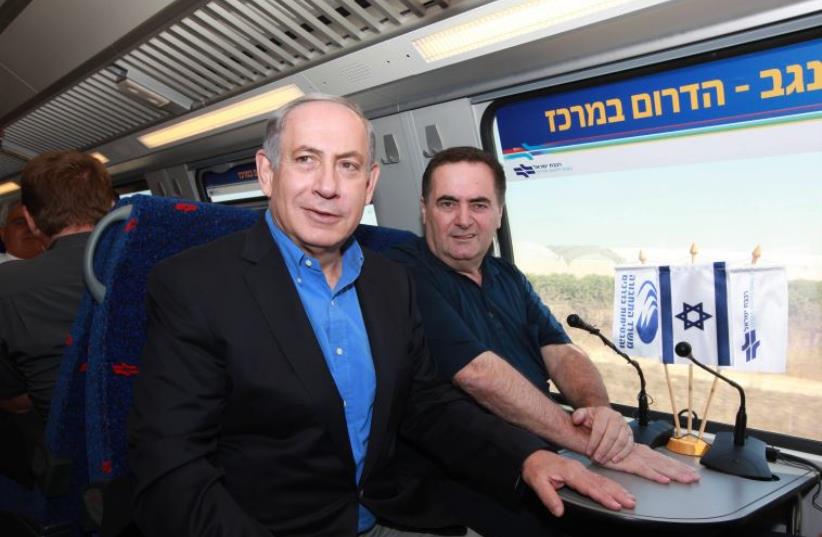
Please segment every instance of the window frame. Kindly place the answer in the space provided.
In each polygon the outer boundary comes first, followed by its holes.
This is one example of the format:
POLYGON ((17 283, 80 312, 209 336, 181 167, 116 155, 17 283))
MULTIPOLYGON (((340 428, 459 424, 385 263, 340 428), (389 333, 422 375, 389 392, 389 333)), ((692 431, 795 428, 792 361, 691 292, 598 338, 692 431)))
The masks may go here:
MULTIPOLYGON (((506 95, 493 98, 482 114, 480 121, 480 136, 483 149, 495 155, 499 153, 495 142, 494 123, 498 109, 509 104, 526 100, 639 77, 706 63, 820 38, 820 26, 785 32, 779 32, 785 25, 778 25, 772 28, 759 29, 728 38, 720 38, 676 48, 670 51, 647 54, 606 66, 607 74, 600 73, 603 66, 596 66, 573 73, 558 76, 533 84, 516 94, 516 89, 508 90, 506 95)), ((749 433, 772 445, 822 456, 822 441, 763 430, 748 428, 749 433)), ((506 203, 503 213, 502 224, 497 234, 501 257, 515 264, 513 242, 506 203)), ((706 431, 710 433, 733 430, 733 425, 708 421, 706 431)), ((615 403, 611 405, 625 416, 634 416, 636 406, 615 403)), ((654 419, 672 420, 671 412, 650 411, 654 419)), ((553 391, 551 397, 564 404, 564 397, 553 391)), ((485 102, 481 95, 473 103, 485 102)))

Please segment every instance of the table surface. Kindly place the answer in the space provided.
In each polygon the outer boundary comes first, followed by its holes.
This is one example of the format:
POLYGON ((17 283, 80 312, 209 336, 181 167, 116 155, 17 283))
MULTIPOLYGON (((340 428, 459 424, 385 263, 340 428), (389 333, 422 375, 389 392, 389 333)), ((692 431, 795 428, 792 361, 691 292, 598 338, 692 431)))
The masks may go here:
POLYGON ((771 463, 770 467, 779 480, 758 481, 720 473, 700 465, 697 458, 674 454, 663 448, 656 449, 693 467, 701 474, 701 480, 693 484, 659 484, 639 477, 593 465, 586 457, 572 452, 563 452, 564 456, 578 460, 594 471, 618 482, 635 495, 637 502, 635 509, 631 510, 612 511, 566 487, 558 491, 564 502, 571 507, 624 521, 649 522, 666 525, 721 524, 741 521, 770 505, 780 502, 810 482, 815 475, 809 470, 780 463, 771 463))

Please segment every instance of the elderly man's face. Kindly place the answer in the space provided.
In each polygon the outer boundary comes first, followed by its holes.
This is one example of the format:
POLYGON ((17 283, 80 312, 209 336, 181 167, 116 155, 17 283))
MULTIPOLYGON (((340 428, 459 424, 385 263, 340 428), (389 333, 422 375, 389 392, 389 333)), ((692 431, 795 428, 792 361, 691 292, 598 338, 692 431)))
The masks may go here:
POLYGON ((310 102, 296 108, 288 115, 282 135, 278 168, 274 169, 262 151, 257 154, 258 176, 262 190, 269 197, 272 216, 284 232, 305 252, 316 257, 329 253, 336 254, 360 222, 365 205, 371 201, 378 177, 378 167, 368 163, 368 134, 363 120, 345 106, 327 102, 310 102))
POLYGON ((29 259, 38 255, 45 250, 45 245, 41 239, 32 234, 23 215, 22 205, 18 203, 11 208, 8 213, 6 225, 0 232, 1 237, 8 253, 16 257, 23 259, 29 259))
POLYGON ((427 243, 432 253, 448 265, 458 271, 472 271, 478 269, 492 243, 494 235, 501 224, 502 208, 495 191, 493 171, 486 164, 479 162, 459 162, 441 165, 433 171, 428 199, 423 201, 422 213, 427 243))

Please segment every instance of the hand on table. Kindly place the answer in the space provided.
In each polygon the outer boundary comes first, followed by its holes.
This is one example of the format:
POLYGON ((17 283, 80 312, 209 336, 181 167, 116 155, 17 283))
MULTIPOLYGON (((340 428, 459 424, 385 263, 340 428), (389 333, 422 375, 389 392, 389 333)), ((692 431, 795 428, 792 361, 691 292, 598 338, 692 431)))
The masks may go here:
POLYGON ((617 463, 621 461, 630 454, 634 446, 633 433, 621 414, 606 406, 582 407, 575 410, 571 415, 574 426, 589 428, 590 434, 584 454, 590 459, 600 464, 617 463))
POLYGON ((603 465, 604 467, 629 473, 660 483, 667 483, 674 481, 681 483, 693 483, 700 479, 699 473, 691 467, 646 446, 642 444, 634 444, 630 454, 619 462, 610 462, 603 465))
POLYGON ((550 451, 540 450, 531 454, 523 463, 522 477, 554 516, 562 516, 564 509, 563 503, 556 491, 566 485, 579 493, 589 497, 607 508, 614 510, 635 507, 635 497, 616 482, 590 471, 578 461, 566 458, 550 451))

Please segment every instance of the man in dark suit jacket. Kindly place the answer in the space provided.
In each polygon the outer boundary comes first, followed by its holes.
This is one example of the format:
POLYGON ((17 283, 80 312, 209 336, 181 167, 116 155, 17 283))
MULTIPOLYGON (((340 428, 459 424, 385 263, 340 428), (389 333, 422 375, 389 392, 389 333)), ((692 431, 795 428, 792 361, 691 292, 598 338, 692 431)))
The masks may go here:
POLYGON ((353 104, 335 97, 309 96, 282 107, 269 123, 265 146, 257 155, 259 182, 271 201, 266 217, 251 229, 186 252, 157 266, 149 283, 149 330, 130 423, 131 467, 136 478, 135 519, 146 535, 249 535, 412 535, 394 528, 442 529, 461 522, 430 501, 420 481, 405 474, 396 455, 398 435, 403 435, 458 474, 502 495, 513 494, 520 479, 532 487, 556 516, 563 512, 555 489, 566 484, 612 508, 633 507, 633 498, 622 488, 549 451, 541 440, 488 414, 447 383, 438 380, 424 343, 412 282, 403 268, 361 248, 351 236, 378 180, 372 128, 353 104))

